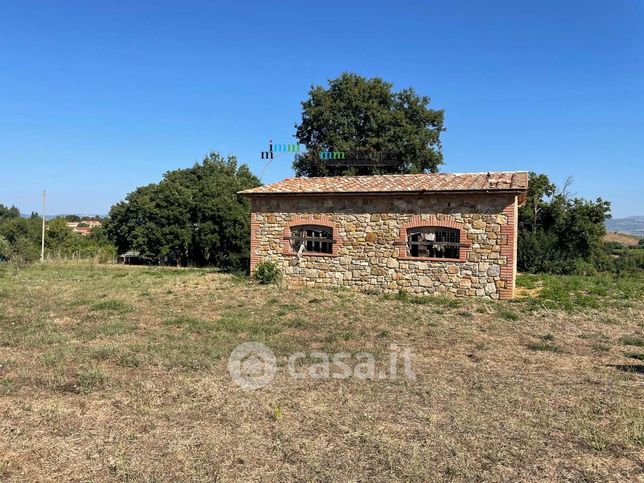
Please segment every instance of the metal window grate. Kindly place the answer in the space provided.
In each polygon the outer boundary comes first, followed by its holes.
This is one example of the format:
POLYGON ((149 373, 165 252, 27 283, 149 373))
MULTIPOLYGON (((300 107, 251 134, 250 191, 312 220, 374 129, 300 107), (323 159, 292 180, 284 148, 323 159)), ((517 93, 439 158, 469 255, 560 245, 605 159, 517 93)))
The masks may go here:
POLYGON ((407 243, 409 256, 416 257, 441 258, 458 259, 460 255, 460 250, 461 246, 460 239, 460 231, 457 229, 438 227, 420 227, 408 230, 407 243))
POLYGON ((333 230, 328 227, 309 225, 291 227, 291 242, 293 251, 298 253, 303 244, 305 252, 332 254, 332 246, 335 241, 333 238, 333 230))

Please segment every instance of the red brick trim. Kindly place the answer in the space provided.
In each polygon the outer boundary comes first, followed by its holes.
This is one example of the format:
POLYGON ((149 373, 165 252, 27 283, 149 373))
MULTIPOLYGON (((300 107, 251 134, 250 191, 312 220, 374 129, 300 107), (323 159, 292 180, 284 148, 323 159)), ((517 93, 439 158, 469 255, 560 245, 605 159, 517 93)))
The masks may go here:
POLYGON ((256 266, 260 261, 260 257, 258 253, 259 241, 257 234, 259 229, 260 225, 256 218, 257 213, 253 211, 251 212, 250 233, 250 271, 251 275, 252 275, 256 266))
POLYGON ((423 218, 422 215, 413 215, 409 221, 399 229, 399 235, 394 243, 398 248, 398 258, 405 260, 427 261, 450 262, 465 262, 467 254, 471 245, 467 238, 467 234, 463 227, 463 223, 456 220, 453 216, 447 215, 438 215, 430 214, 423 218), (423 257, 412 257, 407 254, 407 230, 420 227, 438 227, 458 229, 460 233, 460 242, 467 246, 461 246, 458 259, 423 257))
POLYGON ((321 226, 332 229, 334 243, 332 245, 332 254, 318 253, 310 253, 304 252, 301 256, 314 257, 334 257, 338 256, 338 252, 342 245, 342 241, 340 237, 337 225, 328 215, 320 214, 309 214, 307 215, 294 215, 288 223, 284 230, 283 236, 281 240, 283 248, 283 255, 288 256, 296 256, 297 254, 293 252, 290 240, 292 227, 303 225, 314 225, 321 226))
POLYGON ((505 300, 513 298, 515 290, 516 268, 517 237, 518 223, 518 206, 516 195, 509 204, 504 208, 503 213, 507 219, 506 224, 501 226, 501 239, 499 239, 500 246, 501 266, 501 279, 504 283, 503 287, 499 288, 499 298, 505 300))

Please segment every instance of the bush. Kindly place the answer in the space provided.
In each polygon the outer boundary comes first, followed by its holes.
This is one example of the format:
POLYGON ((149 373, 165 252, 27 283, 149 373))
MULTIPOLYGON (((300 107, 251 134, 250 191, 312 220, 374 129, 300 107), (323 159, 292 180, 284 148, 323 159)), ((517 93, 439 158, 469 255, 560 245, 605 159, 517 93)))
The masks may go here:
POLYGON ((7 239, 0 235, 0 262, 5 261, 9 259, 11 255, 11 246, 7 239))
POLYGON ((256 267, 254 273, 254 277, 262 284, 269 284, 277 282, 279 279, 281 274, 279 270, 278 264, 274 262, 260 262, 256 267))
POLYGON ((14 242, 11 257, 12 262, 19 264, 31 263, 39 259, 40 253, 39 247, 26 237, 20 237, 14 242))

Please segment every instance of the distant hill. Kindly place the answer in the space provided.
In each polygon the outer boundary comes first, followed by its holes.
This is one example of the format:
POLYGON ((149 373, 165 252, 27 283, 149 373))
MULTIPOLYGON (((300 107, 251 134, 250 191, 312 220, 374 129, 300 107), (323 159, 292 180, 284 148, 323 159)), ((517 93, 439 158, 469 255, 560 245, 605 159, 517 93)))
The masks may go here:
POLYGON ((607 220, 605 224, 607 231, 624 233, 640 237, 644 237, 644 216, 633 216, 625 218, 607 220))
POLYGON ((638 246, 640 239, 640 237, 633 235, 617 232, 608 231, 604 238, 604 242, 615 242, 620 244, 624 246, 638 246))

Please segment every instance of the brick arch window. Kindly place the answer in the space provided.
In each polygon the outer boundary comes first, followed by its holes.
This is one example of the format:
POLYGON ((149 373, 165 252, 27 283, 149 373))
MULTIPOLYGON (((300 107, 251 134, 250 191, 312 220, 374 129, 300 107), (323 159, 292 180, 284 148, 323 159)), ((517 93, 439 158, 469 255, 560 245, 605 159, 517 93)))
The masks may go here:
POLYGON ((449 261, 466 262, 466 253, 471 245, 463 228, 463 223, 456 221, 453 216, 446 215, 440 218, 433 215, 426 216, 414 215, 410 221, 400 229, 399 236, 396 242, 398 249, 399 258, 414 260, 449 261))
POLYGON ((300 215, 293 218, 284 229, 282 240, 284 251, 284 255, 323 256, 337 256, 342 243, 335 223, 327 215, 311 215, 300 215))

